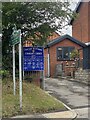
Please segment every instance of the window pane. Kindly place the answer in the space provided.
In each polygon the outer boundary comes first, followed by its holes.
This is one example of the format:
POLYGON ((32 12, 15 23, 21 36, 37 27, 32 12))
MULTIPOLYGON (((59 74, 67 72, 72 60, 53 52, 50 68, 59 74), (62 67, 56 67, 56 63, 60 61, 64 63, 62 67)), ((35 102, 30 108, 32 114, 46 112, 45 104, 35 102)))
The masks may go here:
POLYGON ((63 58, 65 59, 69 59, 69 48, 68 47, 64 47, 63 50, 63 58))
POLYGON ((69 49, 70 53, 76 48, 73 47, 68 48, 70 49, 70 51, 69 49))
POLYGON ((58 51, 58 59, 62 58, 62 48, 58 48, 57 53, 58 51))
POLYGON ((57 60, 70 60, 70 56, 71 52, 76 48, 72 47, 58 47, 57 50, 57 60))
POLYGON ((72 52, 75 48, 74 47, 70 47, 69 50, 69 54, 70 56, 72 52))

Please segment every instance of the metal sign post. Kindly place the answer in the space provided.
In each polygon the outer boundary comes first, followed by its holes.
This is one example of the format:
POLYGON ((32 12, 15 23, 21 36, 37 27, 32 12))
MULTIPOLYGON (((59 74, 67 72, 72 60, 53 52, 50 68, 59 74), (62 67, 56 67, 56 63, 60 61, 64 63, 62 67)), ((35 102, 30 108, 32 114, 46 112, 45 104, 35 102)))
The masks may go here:
POLYGON ((19 88, 20 92, 19 90, 20 98, 20 110, 22 110, 22 51, 21 38, 21 30, 17 30, 15 29, 12 34, 11 36, 10 45, 13 46, 13 75, 14 89, 14 96, 15 94, 16 85, 15 80, 15 45, 19 43, 19 88))
POLYGON ((20 94, 19 92, 20 96, 20 109, 22 112, 22 52, 21 39, 21 29, 20 31, 20 37, 19 50, 19 84, 20 88, 19 86, 20 92, 19 90, 20 94))
POLYGON ((16 93, 16 89, 15 76, 15 45, 13 45, 13 79, 14 89, 13 87, 14 91, 14 96, 16 93))
POLYGON ((10 45, 12 46, 13 56, 13 90, 14 96, 16 93, 16 88, 15 75, 15 45, 19 43, 19 35, 20 37, 19 31, 18 31, 15 29, 12 34, 11 36, 10 45))
POLYGON ((40 72, 40 79, 41 81, 40 86, 44 91, 45 89, 45 85, 44 74, 44 70, 40 72))
POLYGON ((43 83, 43 87, 42 85, 44 91, 45 89, 45 84, 44 75, 44 71, 43 69, 42 77, 43 83))
POLYGON ((48 77, 50 77, 50 55, 48 53, 48 77))

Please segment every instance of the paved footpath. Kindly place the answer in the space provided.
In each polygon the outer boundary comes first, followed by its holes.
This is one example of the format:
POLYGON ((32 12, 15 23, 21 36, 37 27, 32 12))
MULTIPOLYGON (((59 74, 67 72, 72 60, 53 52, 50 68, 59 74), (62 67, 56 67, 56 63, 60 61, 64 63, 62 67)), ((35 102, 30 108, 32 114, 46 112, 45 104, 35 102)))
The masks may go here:
POLYGON ((55 119, 53 118, 59 118, 64 120, 64 119, 68 120, 72 120, 72 119, 76 118, 76 113, 73 111, 67 110, 69 111, 58 112, 48 113, 44 114, 32 115, 24 115, 12 117, 12 119, 16 119, 17 118, 21 120, 22 120, 23 117, 25 120, 29 118, 43 118, 41 119, 43 120, 43 119, 46 120, 50 119, 51 120, 51 118, 55 119))
POLYGON ((73 80, 68 80, 62 79, 58 78, 60 79, 47 78, 46 80, 45 78, 45 86, 46 86, 45 88, 47 92, 51 95, 55 97, 59 100, 63 102, 78 114, 77 118, 86 118, 90 119, 89 118, 90 113, 89 115, 90 104, 89 100, 90 96, 89 90, 87 85, 77 82, 73 80))

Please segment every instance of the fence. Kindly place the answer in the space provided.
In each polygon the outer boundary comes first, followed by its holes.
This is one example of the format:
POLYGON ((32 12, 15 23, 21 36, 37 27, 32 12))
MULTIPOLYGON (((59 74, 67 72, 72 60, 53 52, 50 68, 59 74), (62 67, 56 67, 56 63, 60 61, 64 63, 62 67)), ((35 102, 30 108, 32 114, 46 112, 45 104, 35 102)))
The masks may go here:
POLYGON ((25 71, 23 74, 23 79, 31 83, 35 83, 37 85, 41 87, 40 84, 41 86, 42 82, 41 84, 42 80, 43 75, 42 77, 42 71, 25 71))
POLYGON ((83 59, 81 60, 79 60, 78 63, 78 68, 83 68, 83 59))
POLYGON ((82 60, 78 60, 70 61, 64 61, 63 64, 63 75, 66 76, 70 76, 74 77, 75 75, 75 70, 76 72, 78 68, 82 68, 83 70, 83 58, 82 60))

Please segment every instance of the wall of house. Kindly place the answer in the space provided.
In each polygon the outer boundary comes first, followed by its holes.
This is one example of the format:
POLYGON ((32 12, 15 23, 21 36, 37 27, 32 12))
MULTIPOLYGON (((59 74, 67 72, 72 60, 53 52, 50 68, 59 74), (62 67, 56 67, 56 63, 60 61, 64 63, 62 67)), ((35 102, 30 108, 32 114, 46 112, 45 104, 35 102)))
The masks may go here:
MULTIPOLYGON (((55 39, 60 37, 60 35, 58 33, 54 32, 53 31, 52 35, 47 38, 47 42, 49 42, 55 39)), ((23 43, 23 46, 26 47, 32 46, 32 41, 34 41, 32 37, 30 37, 30 39, 29 37, 27 41, 26 39, 23 43)))
MULTIPOLYGON (((66 39, 61 42, 50 47, 50 73, 51 77, 54 77, 55 76, 56 66, 58 64, 62 64, 62 63, 63 62, 63 64, 66 64, 66 62, 68 62, 68 63, 72 61, 69 61, 57 61, 57 52, 56 51, 57 47, 58 47, 62 46, 60 47, 68 46, 72 46, 76 48, 77 49, 81 49, 81 47, 73 42, 67 39, 66 39)), ((44 54, 45 52, 45 55, 48 53, 46 48, 44 54)), ((46 69, 47 69, 45 65, 45 75, 47 73, 46 69)), ((80 58, 84 57, 83 56, 82 52, 80 58)))
POLYGON ((32 46, 32 42, 27 40, 23 42, 23 47, 28 47, 32 46))
POLYGON ((85 43, 90 42, 90 3, 88 2, 83 2, 78 12, 78 17, 73 21, 72 26, 72 36, 81 41, 85 43))
POLYGON ((60 35, 58 33, 54 32, 53 33, 53 34, 47 38, 47 42, 49 42, 55 39, 60 37, 60 35))
POLYGON ((90 41, 90 3, 89 1, 88 9, 89 19, 88 17, 89 24, 88 28, 89 36, 89 43, 90 41))

